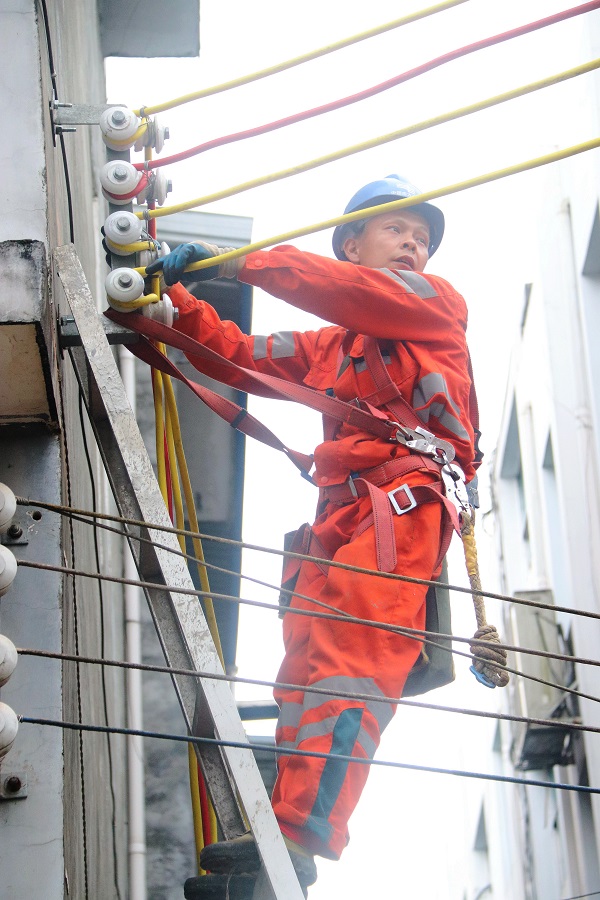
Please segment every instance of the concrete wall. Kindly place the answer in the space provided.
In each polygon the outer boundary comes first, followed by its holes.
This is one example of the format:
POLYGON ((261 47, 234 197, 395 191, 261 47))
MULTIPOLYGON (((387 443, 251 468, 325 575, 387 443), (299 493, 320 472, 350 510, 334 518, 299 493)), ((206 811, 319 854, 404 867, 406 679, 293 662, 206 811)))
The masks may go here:
MULTIPOLYGON (((3 178, 3 214, 0 226, 0 384, 0 478, 22 496, 89 509, 110 507, 94 444, 88 435, 89 467, 84 446, 85 413, 80 411, 78 392, 69 358, 59 354, 56 328, 57 316, 68 311, 52 277, 51 249, 73 239, 90 284, 95 290, 98 278, 99 210, 96 173, 104 153, 99 133, 85 125, 64 136, 64 149, 51 130, 49 103, 55 98, 41 4, 31 0, 12 0, 0 10, 1 81, 5 115, 2 146, 3 178), (71 231, 67 186, 71 193, 73 218, 71 231)), ((15 769, 27 774, 28 798, 0 803, 0 864, 6 896, 83 897, 113 898, 127 896, 125 752, 122 738, 64 732, 60 729, 22 724, 14 748, 2 762, 2 775, 15 769)), ((0 629, 19 646, 122 659, 123 627, 121 591, 85 578, 68 578, 23 567, 0 606, 0 629)), ((122 673, 96 666, 44 661, 22 657, 15 675, 2 690, 2 698, 21 715, 98 724, 123 725, 126 719, 122 673)), ((47 4, 58 100, 75 103, 104 103, 105 96, 95 0, 47 4)), ((46 511, 37 522, 30 508, 18 509, 28 541, 15 546, 15 554, 24 561, 69 565, 90 573, 110 566, 116 575, 121 573, 119 550, 103 533, 78 525, 46 511)))

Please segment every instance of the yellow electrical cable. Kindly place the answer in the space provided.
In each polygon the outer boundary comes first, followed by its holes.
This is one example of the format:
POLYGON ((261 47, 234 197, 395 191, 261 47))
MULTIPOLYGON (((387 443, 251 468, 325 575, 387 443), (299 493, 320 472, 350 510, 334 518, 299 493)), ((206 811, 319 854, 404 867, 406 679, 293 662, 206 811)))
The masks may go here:
MULTIPOLYGON (((175 460, 176 456, 173 435, 173 429, 172 416, 168 396, 169 386, 172 389, 169 376, 163 374, 163 388, 166 401, 166 422, 165 435, 167 446, 168 459, 170 464, 170 479, 172 495, 172 501, 175 521, 174 524, 177 529, 185 528, 185 518, 184 514, 180 480, 177 476, 177 472, 175 468, 175 460)), ((178 535, 178 542, 182 553, 186 553, 186 544, 184 536, 180 532, 178 535)))
MULTIPOLYGON (((110 139, 111 148, 113 145, 117 148, 128 149, 132 146, 144 135, 148 128, 149 123, 146 119, 138 128, 133 136, 127 139, 121 140, 110 139)), ((135 113, 133 114, 139 115, 139 113, 135 113)))
POLYGON ((171 206, 134 214, 139 218, 148 217, 157 218, 203 205, 310 170, 384 144, 428 129, 492 107, 535 91, 592 71, 600 67, 600 58, 580 66, 461 108, 440 115, 375 138, 308 161, 278 172, 242 183, 215 193, 171 206))
POLYGON ((137 114, 147 116, 165 111, 195 100, 200 99, 260 80, 268 76, 282 72, 306 62, 313 60, 367 39, 446 10, 468 1, 466 0, 446 0, 446 1, 350 37, 265 69, 207 88, 152 106, 143 106, 133 112, 137 114))
MULTIPOLYGON (((191 530, 198 532, 199 528, 195 507, 192 487, 184 451, 175 396, 170 376, 164 375, 163 382, 167 407, 167 436, 170 458, 177 461, 179 478, 172 477, 172 483, 175 509, 180 511, 177 517, 183 519, 180 485, 180 479, 183 487, 191 530)), ((204 597, 206 619, 222 666, 225 672, 225 664, 212 597, 204 597)), ((209 592, 210 588, 206 567, 202 565, 204 558, 202 543, 199 538, 193 538, 192 542, 197 560, 197 567, 202 590, 209 592)), ((196 805, 200 811, 200 803, 196 757, 193 747, 189 745, 189 761, 190 771, 195 770, 196 774, 195 780, 191 782, 192 802, 193 810, 196 805)), ((208 799, 208 810, 211 826, 210 842, 217 840, 217 822, 212 801, 208 799)), ((206 840, 203 830, 199 831, 195 829, 196 846, 198 858, 206 840)), ((166 353, 165 345, 159 345, 161 352, 166 353)), ((184 538, 182 550, 186 551, 184 538)))
MULTIPOLYGON (((250 253, 303 236, 332 228, 338 225, 415 205, 456 193, 561 160, 600 147, 600 137, 580 144, 498 170, 480 175, 470 179, 426 192, 404 199, 360 210, 274 236, 219 255, 218 260, 219 264, 242 257, 250 253)), ((185 268, 186 273, 210 267, 215 265, 215 257, 192 264, 185 268)), ((143 267, 136 270, 142 274, 146 273, 143 267)))
POLYGON ((164 412, 163 389, 163 377, 161 372, 156 369, 152 369, 155 416, 155 437, 157 468, 157 478, 163 499, 168 509, 168 498, 166 474, 166 462, 164 444, 164 412))
MULTIPOLYGON (((164 447, 166 439, 171 463, 171 487, 173 494, 173 505, 175 513, 176 527, 181 528, 184 524, 183 505, 179 480, 174 469, 175 453, 172 423, 173 416, 169 409, 169 387, 172 391, 169 375, 163 375, 159 370, 153 369, 154 384, 155 432, 158 482, 166 506, 168 507, 168 495, 165 452, 164 447), (163 398, 167 398, 166 409, 166 429, 165 426, 165 410, 163 398)), ((200 854, 204 846, 204 834, 202 819, 199 786, 198 764, 194 748, 190 743, 188 747, 188 765, 190 781, 190 791, 193 819, 194 836, 198 873, 202 872, 199 864, 200 854)), ((185 553, 185 537, 179 533, 178 541, 181 550, 185 553)), ((164 352, 164 345, 158 348, 164 352)))
MULTIPOLYGON (((174 392, 170 376, 163 376, 167 408, 174 441, 175 451, 186 502, 191 531, 199 532, 192 487, 184 452, 174 392)), ((212 599, 208 596, 205 600, 207 621, 222 665, 225 670, 224 659, 221 646, 212 599)), ((193 538, 194 553, 198 561, 198 571, 202 591, 210 591, 207 573, 204 564, 204 556, 201 541, 197 538, 193 538)), ((166 352, 163 347, 161 352, 166 352)))
POLYGON ((130 243, 125 245, 116 243, 105 237, 106 242, 110 249, 114 251, 116 255, 132 254, 143 251, 155 249, 155 243, 151 240, 144 240, 130 243))
MULTIPOLYGON (((174 431, 180 432, 176 406, 174 404, 174 397, 171 379, 168 375, 163 375, 163 385, 166 402, 166 436, 168 451, 168 457, 171 462, 171 485, 176 525, 178 529, 185 527, 185 521, 180 479, 175 469, 175 462, 177 455, 174 436, 174 431)), ((199 783, 198 762, 194 747, 190 744, 188 748, 188 765, 190 776, 190 790, 193 818, 193 822, 198 874, 202 874, 203 870, 200 865, 200 855, 206 843, 202 821, 201 803, 199 783)), ((181 551, 186 552, 185 539, 181 533, 178 537, 181 551)), ((165 352, 165 345, 157 345, 160 351, 165 352)), ((216 631, 216 620, 214 626, 216 631)))
MULTIPOLYGON (((110 306, 119 311, 127 313, 159 301, 161 295, 152 293, 143 296, 135 300, 127 301, 118 300, 107 296, 107 300, 110 306)), ((143 267, 140 269, 135 270, 137 271, 146 271, 143 267)))
MULTIPOLYGON (((199 531, 187 466, 183 450, 178 413, 170 376, 160 374, 160 379, 155 380, 155 407, 157 458, 163 461, 162 470, 158 465, 160 489, 166 506, 168 501, 164 454, 163 391, 166 402, 166 438, 171 469, 171 486, 176 527, 181 531, 185 526, 181 485, 182 479, 186 489, 186 499, 190 522, 195 531, 199 531), (177 460, 177 472, 174 466, 177 460)), ((200 864, 200 855, 206 843, 202 817, 198 765, 195 749, 192 744, 188 744, 188 764, 197 874, 206 874, 200 864)), ((223 668, 224 664, 216 620, 211 597, 205 601, 213 618, 207 613, 207 619, 223 668)), ((202 590, 209 591, 206 568, 197 564, 202 590)), ((196 556, 203 559, 202 546, 199 537, 193 540, 196 556)), ((152 287, 160 297, 160 275, 152 277, 152 287)), ((215 817, 212 802, 208 799, 208 806, 212 833, 215 817)), ((181 551, 186 552, 185 536, 180 532, 178 540, 181 551)), ((147 161, 152 160, 152 147, 146 146, 144 155, 147 161)), ((209 836, 210 843, 218 838, 215 824, 214 833, 209 836)), ((159 351, 166 353, 165 344, 159 344, 159 351)))

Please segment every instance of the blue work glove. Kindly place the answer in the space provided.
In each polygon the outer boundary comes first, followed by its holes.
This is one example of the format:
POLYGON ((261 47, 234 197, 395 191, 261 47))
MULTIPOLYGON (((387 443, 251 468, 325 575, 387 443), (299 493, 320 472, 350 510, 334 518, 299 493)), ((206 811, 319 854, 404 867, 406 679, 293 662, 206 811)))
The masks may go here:
POLYGON ((146 275, 152 275, 162 271, 165 283, 169 286, 181 281, 189 282, 216 279, 219 275, 219 266, 217 265, 187 273, 183 272, 188 265, 196 262, 214 257, 214 253, 202 244, 194 243, 184 243, 162 258, 150 264, 146 269, 146 275))

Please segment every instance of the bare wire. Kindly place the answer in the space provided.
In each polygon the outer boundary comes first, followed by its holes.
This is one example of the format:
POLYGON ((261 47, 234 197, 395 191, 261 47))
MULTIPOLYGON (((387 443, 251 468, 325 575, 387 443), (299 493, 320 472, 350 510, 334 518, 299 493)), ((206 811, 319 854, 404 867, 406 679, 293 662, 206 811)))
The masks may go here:
POLYGON ((282 748, 268 744, 251 743, 199 736, 155 732, 117 727, 110 727, 69 722, 21 715, 18 718, 21 723, 92 732, 122 734, 199 745, 207 745, 217 747, 227 747, 251 751, 262 751, 281 756, 297 756, 307 758, 328 759, 347 763, 417 771, 432 774, 444 774, 503 783, 541 787, 553 790, 561 790, 589 794, 600 794, 600 789, 585 785, 579 785, 502 775, 420 765, 395 761, 374 759, 322 752, 282 748))
POLYGON ((233 683, 295 691, 354 701, 375 702, 429 710, 511 722, 522 724, 533 724, 542 726, 566 728, 573 731, 600 733, 600 726, 593 726, 564 719, 524 716, 508 713, 447 706, 401 697, 397 698, 367 693, 336 690, 326 688, 222 674, 175 667, 90 657, 78 657, 68 654, 29 648, 17 648, 17 653, 22 656, 36 657, 72 661, 77 659, 80 663, 139 670, 144 672, 192 677, 196 679, 209 679, 233 683))
MULTIPOLYGON (((231 595, 206 592, 193 588, 187 588, 94 573, 62 566, 25 561, 20 564, 26 567, 59 572, 64 574, 95 579, 100 578, 111 582, 136 586, 145 589, 167 591, 182 595, 202 597, 206 596, 260 608, 279 611, 277 605, 235 597, 231 595)), ((329 613, 291 608, 286 610, 286 614, 314 617, 377 628, 430 644, 435 644, 441 649, 459 656, 471 658, 471 655, 437 643, 436 638, 447 637, 456 642, 467 643, 472 646, 486 645, 486 641, 473 638, 463 638, 452 635, 443 636, 439 634, 346 615, 334 615, 329 613)), ((506 671, 532 681, 556 688, 557 690, 600 703, 600 698, 585 694, 567 686, 556 684, 513 669, 507 666, 502 666, 506 671)), ((534 656, 546 656, 600 667, 600 661, 547 653, 510 645, 497 645, 501 647, 534 656)))

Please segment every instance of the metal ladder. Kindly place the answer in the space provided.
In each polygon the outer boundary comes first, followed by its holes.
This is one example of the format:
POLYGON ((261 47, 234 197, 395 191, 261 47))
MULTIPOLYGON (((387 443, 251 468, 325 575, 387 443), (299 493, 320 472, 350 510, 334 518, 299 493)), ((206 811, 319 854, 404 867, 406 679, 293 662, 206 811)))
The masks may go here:
MULTIPOLYGON (((250 828, 255 838, 262 864, 254 889, 253 900, 302 900, 304 896, 282 838, 231 691, 226 681, 172 674, 172 680, 189 734, 247 745, 249 749, 197 743, 193 746, 198 757, 224 838, 230 840, 250 828)), ((54 268, 73 316, 77 337, 69 351, 119 513, 125 518, 172 527, 163 499, 90 290, 73 244, 54 249, 54 268)), ((174 534, 154 530, 149 526, 128 527, 133 537, 128 539, 141 581, 164 584, 166 588, 151 587, 144 590, 167 665, 176 669, 190 669, 209 674, 224 674, 201 606, 196 596, 178 593, 176 589, 195 590, 184 559, 176 555, 180 547, 174 534), (136 534, 167 546, 169 550, 135 540, 136 534)))

